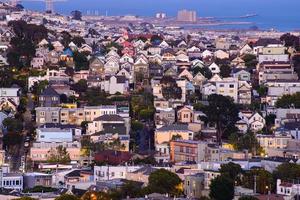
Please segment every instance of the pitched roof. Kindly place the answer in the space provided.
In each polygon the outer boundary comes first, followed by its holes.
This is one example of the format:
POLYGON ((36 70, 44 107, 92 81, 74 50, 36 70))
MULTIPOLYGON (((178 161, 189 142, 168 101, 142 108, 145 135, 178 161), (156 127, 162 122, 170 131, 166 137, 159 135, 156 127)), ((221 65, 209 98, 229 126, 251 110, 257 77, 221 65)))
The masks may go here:
POLYGON ((48 87, 42 92, 41 96, 59 96, 59 94, 50 86, 48 87))
POLYGON ((101 116, 96 118, 94 121, 124 121, 124 120, 121 116, 117 115, 103 115, 101 116))
POLYGON ((171 130, 178 131, 189 131, 188 126, 189 125, 183 124, 174 124, 170 125, 167 125, 162 127, 157 130, 160 131, 173 131, 171 130))

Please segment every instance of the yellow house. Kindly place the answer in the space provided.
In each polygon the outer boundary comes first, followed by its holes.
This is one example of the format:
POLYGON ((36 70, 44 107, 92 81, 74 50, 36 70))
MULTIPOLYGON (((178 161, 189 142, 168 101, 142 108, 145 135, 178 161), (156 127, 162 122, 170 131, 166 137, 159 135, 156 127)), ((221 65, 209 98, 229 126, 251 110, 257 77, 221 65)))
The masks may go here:
POLYGON ((181 136, 181 139, 186 140, 193 140, 193 137, 194 133, 188 129, 188 125, 184 124, 172 124, 174 125, 170 125, 164 126, 160 128, 155 131, 155 144, 158 144, 167 143, 171 141, 173 137, 181 136))

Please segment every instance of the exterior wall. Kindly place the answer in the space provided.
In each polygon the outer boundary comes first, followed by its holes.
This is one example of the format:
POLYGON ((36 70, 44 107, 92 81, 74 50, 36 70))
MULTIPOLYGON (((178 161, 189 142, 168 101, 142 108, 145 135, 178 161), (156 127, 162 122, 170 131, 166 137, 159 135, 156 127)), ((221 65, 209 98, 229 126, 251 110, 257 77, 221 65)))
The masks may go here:
POLYGON ((9 173, 7 174, 3 174, 1 186, 6 189, 11 189, 18 190, 20 190, 18 191, 23 190, 23 176, 21 175, 14 175, 9 173))
POLYGON ((49 155, 49 151, 58 147, 58 146, 62 146, 67 148, 66 149, 70 156, 70 159, 74 161, 79 161, 80 159, 81 152, 80 151, 80 144, 78 143, 41 143, 35 142, 31 148, 30 151, 30 158, 34 161, 47 161, 49 155))
POLYGON ((129 172, 133 172, 141 168, 140 166, 95 166, 94 169, 94 180, 95 182, 100 181, 115 179, 126 179, 127 173, 129 172))
POLYGON ((180 135, 183 140, 192 140, 193 138, 193 133, 190 131, 181 131, 169 130, 171 131, 166 131, 160 132, 162 131, 156 131, 155 134, 155 143, 157 144, 161 144, 165 142, 170 142, 173 136, 180 135))
POLYGON ((36 130, 37 134, 37 142, 72 142, 73 138, 73 134, 71 129, 65 130, 63 130, 59 128, 40 128, 36 130))

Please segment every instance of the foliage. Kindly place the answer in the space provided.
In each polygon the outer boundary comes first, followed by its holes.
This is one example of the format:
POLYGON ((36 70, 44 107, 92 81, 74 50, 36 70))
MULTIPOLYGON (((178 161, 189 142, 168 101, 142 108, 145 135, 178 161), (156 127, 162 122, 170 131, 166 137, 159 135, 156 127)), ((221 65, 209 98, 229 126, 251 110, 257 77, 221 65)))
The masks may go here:
POLYGON ((47 80, 45 80, 38 82, 34 83, 34 84, 31 89, 31 91, 33 94, 38 96, 39 95, 43 92, 43 91, 49 84, 47 80))
POLYGON ((254 155, 262 153, 262 149, 254 133, 252 132, 247 132, 247 133, 241 136, 237 135, 236 133, 232 133, 229 138, 229 143, 233 145, 235 149, 240 151, 245 150, 247 150, 254 155))
POLYGON ((182 89, 179 87, 178 86, 175 79, 174 79, 170 76, 164 76, 161 80, 160 82, 162 86, 162 93, 163 97, 167 100, 174 99, 181 99, 182 97, 182 89))
POLYGON ((299 179, 300 177, 300 165, 292 163, 284 163, 280 165, 273 171, 273 173, 274 179, 288 180, 299 179))
POLYGON ((75 51, 73 55, 73 59, 75 63, 75 71, 86 70, 90 69, 89 68, 89 63, 87 58, 83 53, 76 51, 75 51))
POLYGON ((108 94, 104 92, 101 88, 88 88, 85 92, 85 93, 80 96, 80 100, 86 102, 90 106, 108 105, 111 105, 111 101, 107 98, 108 96, 108 94))
POLYGON ((266 96, 268 91, 268 88, 265 86, 262 85, 257 88, 257 92, 260 96, 261 97, 266 96))
POLYGON ((152 117, 149 118, 149 116, 153 116, 154 115, 155 109, 153 103, 153 97, 152 93, 147 92, 143 91, 141 94, 139 94, 131 96, 130 103, 130 111, 134 119, 138 120, 145 119, 152 119, 152 117))
POLYGON ((35 186, 35 187, 27 189, 24 189, 23 192, 26 193, 35 193, 50 192, 54 192, 58 190, 55 188, 40 186, 35 186))
POLYGON ((230 77, 231 71, 231 69, 229 65, 221 65, 220 68, 220 73, 221 77, 225 78, 226 77, 230 77))
POLYGON ((219 170, 221 174, 222 175, 226 175, 232 179, 233 181, 237 180, 238 175, 242 173, 242 169, 240 165, 238 164, 232 163, 234 162, 230 162, 226 164, 222 164, 220 170, 219 170))
POLYGON ((133 163, 136 165, 143 165, 147 164, 152 165, 156 165, 157 163, 154 157, 150 156, 149 156, 145 158, 140 159, 142 158, 137 158, 133 160, 133 163))
POLYGON ((214 123, 216 125, 217 133, 217 139, 219 143, 221 143, 222 137, 227 128, 228 130, 232 128, 238 120, 239 119, 238 114, 238 109, 231 98, 220 95, 214 94, 208 97, 208 99, 209 105, 204 107, 203 111, 206 115, 207 116, 203 118, 208 122, 214 123))
POLYGON ((48 30, 42 25, 28 24, 24 21, 20 20, 21 21, 10 21, 8 25, 11 27, 15 35, 12 39, 11 37, 10 46, 7 56, 10 66, 13 66, 18 68, 19 69, 29 66, 30 62, 32 58, 35 54, 35 45, 42 40, 42 39, 47 38, 48 30))
POLYGON ((70 156, 65 147, 64 147, 60 145, 61 146, 59 146, 55 149, 51 148, 48 153, 49 154, 48 156, 48 160, 46 160, 50 163, 55 163, 66 164, 70 162, 71 160, 70 161, 70 156))
POLYGON ((84 45, 85 41, 82 37, 78 36, 74 36, 72 40, 74 44, 76 44, 77 47, 81 47, 82 45, 83 43, 84 45))
POLYGON ((242 184, 244 187, 252 189, 254 186, 254 181, 256 176, 256 190, 257 192, 262 194, 266 194, 268 191, 266 188, 267 186, 272 188, 275 184, 274 185, 272 174, 269 172, 263 169, 259 168, 255 169, 252 169, 244 173, 243 178, 242 184))
POLYGON ((141 122, 137 121, 132 121, 131 124, 131 130, 134 131, 138 131, 143 129, 143 124, 141 122))
POLYGON ((165 194, 178 195, 182 193, 182 190, 177 186, 181 185, 181 179, 175 174, 167 170, 163 169, 159 169, 154 172, 151 173, 148 179, 149 181, 148 188, 151 192, 152 193, 158 193, 165 194))
POLYGON ((10 132, 16 132, 18 133, 22 131, 23 129, 23 125, 22 121, 21 121, 18 119, 9 117, 9 118, 4 119, 3 121, 3 125, 9 133, 10 132))
POLYGON ((86 92, 88 87, 87 82, 87 80, 83 79, 80 80, 72 86, 72 89, 78 93, 82 93, 86 92))
POLYGON ((251 54, 245 54, 242 59, 245 61, 245 65, 249 68, 255 68, 255 66, 256 66, 258 62, 256 56, 251 54))
POLYGON ((298 92, 296 93, 291 95, 287 94, 288 95, 283 95, 282 97, 277 100, 276 105, 277 108, 300 108, 300 92, 298 92))
POLYGON ((55 200, 79 200, 79 198, 73 195, 68 194, 64 194, 60 196, 55 198, 55 200))
POLYGON ((193 74, 195 75, 199 73, 200 72, 206 79, 210 79, 212 77, 212 73, 208 67, 202 67, 204 68, 196 67, 191 70, 193 70, 193 74))
POLYGON ((300 38, 297 36, 293 35, 289 33, 286 33, 284 34, 280 37, 281 42, 282 41, 283 41, 286 47, 293 47, 297 50, 300 50, 300 38))
POLYGON ((234 195, 234 183, 229 177, 222 175, 221 175, 212 180, 212 181, 210 185, 210 191, 209 195, 212 199, 217 200, 229 200, 233 199, 234 195))
POLYGON ((138 197, 142 196, 141 184, 138 183, 133 181, 126 181, 119 189, 115 189, 110 192, 110 197, 113 199, 126 199, 128 197, 135 198, 133 197, 138 197))

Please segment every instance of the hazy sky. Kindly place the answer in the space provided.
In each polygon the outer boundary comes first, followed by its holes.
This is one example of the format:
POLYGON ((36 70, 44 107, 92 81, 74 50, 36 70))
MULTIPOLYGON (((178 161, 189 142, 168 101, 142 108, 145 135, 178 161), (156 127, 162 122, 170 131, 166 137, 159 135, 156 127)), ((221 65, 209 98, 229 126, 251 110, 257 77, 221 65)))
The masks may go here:
MULTIPOLYGON (((107 10, 109 14, 115 15, 116 14, 126 14, 149 15, 153 14, 158 11, 166 12, 170 15, 175 15, 178 9, 194 9, 198 11, 198 15, 203 16, 208 16, 212 15, 217 16, 242 13, 241 14, 252 12, 262 13, 263 12, 268 13, 273 12, 279 15, 281 12, 290 14, 299 12, 300 0, 69 0, 66 2, 60 2, 55 5, 56 10, 61 11, 68 12, 75 9, 78 9, 84 12, 88 10, 98 10, 102 13, 107 10), (289 12, 285 11, 289 10, 289 12)), ((24 6, 42 10, 45 4, 38 2, 24 2, 24 6)))

